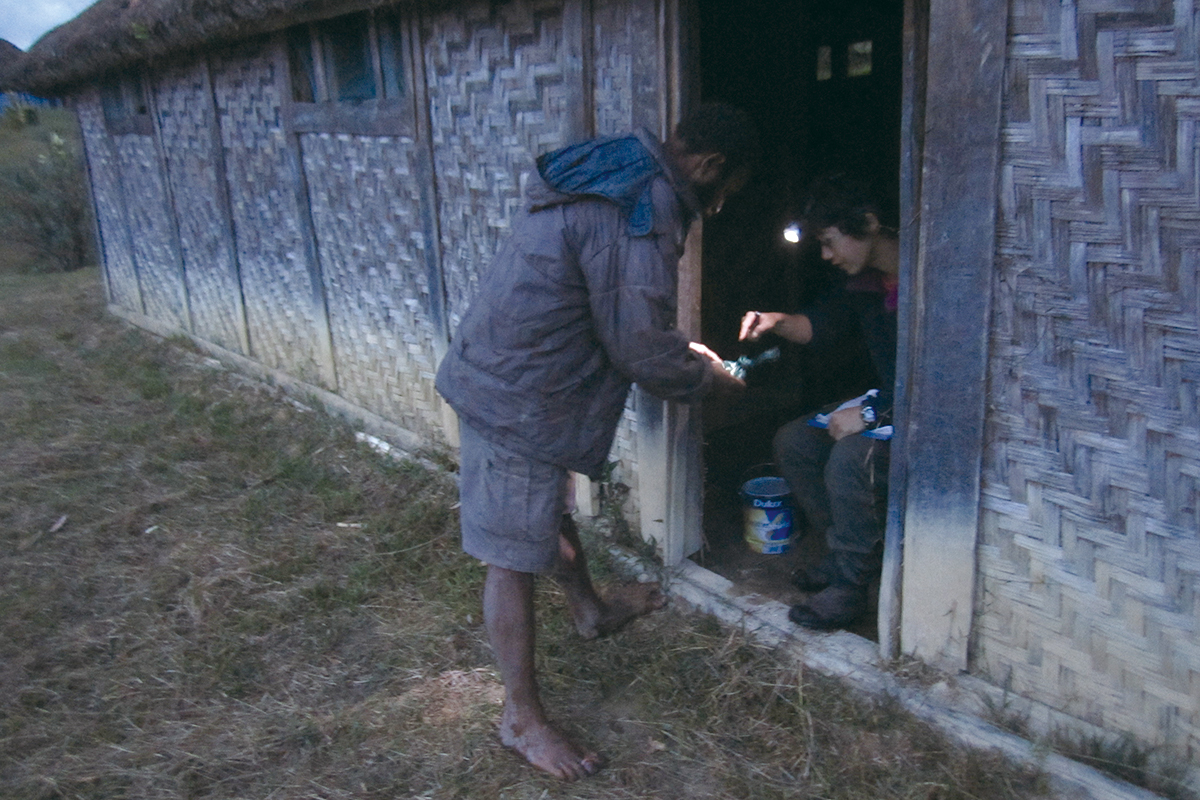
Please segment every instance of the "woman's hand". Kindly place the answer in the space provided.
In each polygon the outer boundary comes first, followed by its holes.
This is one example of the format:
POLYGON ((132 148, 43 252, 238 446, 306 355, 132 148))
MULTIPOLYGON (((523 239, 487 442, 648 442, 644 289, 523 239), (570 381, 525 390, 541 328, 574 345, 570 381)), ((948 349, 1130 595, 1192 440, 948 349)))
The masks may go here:
POLYGON ((747 340, 756 341, 764 334, 770 332, 786 315, 776 312, 765 312, 749 311, 744 316, 741 323, 739 334, 739 341, 747 340))
POLYGON ((827 430, 831 437, 836 441, 850 435, 860 433, 866 429, 866 425, 862 418, 861 406, 853 406, 830 413, 827 430))
POLYGON ((739 341, 747 340, 755 341, 768 332, 772 332, 781 337, 797 344, 806 344, 812 339, 812 326, 808 317, 802 314, 791 315, 778 312, 764 312, 750 311, 745 314, 742 320, 739 333, 739 341))

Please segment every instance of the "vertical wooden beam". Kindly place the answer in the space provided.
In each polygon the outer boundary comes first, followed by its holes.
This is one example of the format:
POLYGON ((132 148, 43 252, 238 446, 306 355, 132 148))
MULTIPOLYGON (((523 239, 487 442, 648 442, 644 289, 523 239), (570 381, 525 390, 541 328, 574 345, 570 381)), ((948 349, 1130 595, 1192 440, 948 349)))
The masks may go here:
POLYGON ((141 73, 152 125, 152 137, 158 169, 161 177, 166 205, 165 212, 168 217, 175 275, 177 283, 176 288, 187 333, 195 333, 195 322, 187 280, 178 213, 174 190, 162 135, 160 111, 158 100, 157 84, 152 78, 148 69, 141 73))
MULTIPOLYGON (((669 403, 668 408, 668 444, 670 456, 668 478, 667 532, 664 560, 668 565, 677 564, 703 546, 703 436, 700 406, 669 403)), ((690 228, 678 269, 678 299, 677 328, 692 340, 699 340, 701 317, 701 279, 703 223, 697 220, 690 228)))
POLYGON ((95 193, 94 186, 92 158, 87 146, 87 141, 79 115, 78 107, 81 101, 80 95, 72 95, 66 103, 74 115, 77 138, 81 145, 84 167, 85 191, 91 205, 89 215, 94 238, 93 243, 96 256, 100 262, 100 270, 107 304, 115 303, 105 255, 103 235, 97 211, 99 207, 95 193))
MULTIPOLYGON (((236 321, 239 343, 243 355, 253 357, 245 299, 245 290, 237 241, 237 231, 232 207, 231 190, 225 156, 225 149, 221 133, 221 121, 213 81, 212 56, 205 56, 203 60, 203 75, 205 82, 205 97, 208 103, 212 121, 210 146, 213 154, 213 166, 220 189, 217 199, 226 228, 223 237, 233 277, 238 290, 233 298, 236 310, 236 321)), ((290 85, 289 92, 285 97, 285 102, 290 102, 290 85)))
POLYGON ((666 119, 663 109, 662 37, 661 32, 662 0, 629 0, 629 16, 627 20, 631 63, 631 110, 633 127, 644 127, 662 137, 666 119), (659 35, 653 37, 645 35, 646 30, 655 30, 659 35))
MULTIPOLYGON (((703 467, 702 430, 699 407, 661 401, 642 391, 637 398, 638 428, 638 493, 642 536, 657 542, 665 565, 674 566, 702 547, 703 467)), ((687 15, 679 0, 658 0, 660 137, 665 139, 681 117, 687 92, 686 67, 693 62, 685 35, 687 15)), ((677 327, 691 338, 698 338, 700 319, 701 252, 702 224, 696 222, 690 230, 677 277, 677 327)))
POLYGON ((568 141, 581 141, 594 136, 595 128, 593 73, 594 69, 592 4, 590 0, 564 0, 563 10, 564 74, 566 84, 574 88, 576 101, 570 104, 567 137, 568 141))
POLYGON ((893 659, 900 651, 901 579, 904 520, 907 492, 907 434, 909 389, 913 367, 911 339, 919 240, 920 183, 924 141, 924 111, 926 83, 929 0, 906 0, 903 37, 903 91, 901 124, 900 215, 900 276, 898 320, 897 363, 893 423, 896 432, 891 442, 886 534, 878 613, 878 633, 881 657, 893 659))
POLYGON ((639 525, 642 538, 656 543, 667 564, 675 563, 666 560, 667 545, 668 469, 667 403, 653 396, 639 387, 635 387, 636 392, 638 491, 639 525))
POLYGON ((133 270, 137 309, 131 309, 148 316, 144 292, 142 288, 142 272, 133 245, 133 235, 130 225, 131 214, 129 210, 130 206, 123 165, 115 137, 123 134, 114 134, 110 129, 108 117, 103 111, 103 99, 101 98, 101 111, 105 126, 106 140, 110 162, 113 166, 113 173, 116 179, 115 191, 120 201, 122 224, 119 231, 133 270))
MULTIPOLYGON (((338 383, 326 292, 317 244, 307 179, 303 164, 301 134, 288 135, 287 162, 296 203, 304 263, 309 277, 311 311, 316 324, 314 334, 322 387, 336 394, 338 383)), ((275 33, 271 39, 275 68, 282 103, 285 107, 293 98, 287 48, 283 33, 275 33)))
MULTIPOLYGON (((435 356, 439 365, 449 349, 450 335, 445 271, 441 246, 439 189, 434 165, 432 125, 429 106, 429 89, 427 81, 424 46, 421 36, 421 21, 425 6, 421 4, 413 6, 408 19, 407 49, 410 79, 409 84, 414 109, 416 158, 421 197, 420 211, 423 237, 426 245, 424 251, 425 265, 430 294, 430 314, 436 327, 434 341, 435 356)), ((460 446, 458 418, 451 407, 437 397, 441 410, 443 432, 449 445, 453 448, 460 446)))
POLYGON ((973 610, 986 387, 990 303, 994 255, 1001 112, 1008 4, 1003 0, 930 0, 924 158, 921 186, 919 243, 912 324, 906 451, 906 494, 901 641, 904 650, 943 668, 966 669, 973 610))

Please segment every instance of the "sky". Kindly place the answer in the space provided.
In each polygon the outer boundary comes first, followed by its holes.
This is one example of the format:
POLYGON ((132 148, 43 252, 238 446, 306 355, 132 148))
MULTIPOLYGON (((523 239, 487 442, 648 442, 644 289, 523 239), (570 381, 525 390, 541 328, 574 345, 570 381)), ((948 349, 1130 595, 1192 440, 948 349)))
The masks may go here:
POLYGON ((95 1, 93 0, 0 0, 0 38, 7 40, 24 51, 44 33, 76 16, 95 1))

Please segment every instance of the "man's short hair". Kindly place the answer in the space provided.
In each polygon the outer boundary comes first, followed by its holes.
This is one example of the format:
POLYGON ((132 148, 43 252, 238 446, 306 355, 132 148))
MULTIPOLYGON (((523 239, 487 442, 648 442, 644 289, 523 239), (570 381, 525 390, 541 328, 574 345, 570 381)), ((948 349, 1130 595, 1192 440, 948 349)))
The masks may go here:
POLYGON ((817 179, 812 185, 802 218, 804 229, 815 233, 834 226, 843 233, 860 239, 867 236, 869 225, 867 214, 873 214, 880 223, 885 225, 891 220, 885 213, 877 191, 868 181, 860 177, 843 174, 834 174, 817 179))
POLYGON ((757 128, 749 114, 738 108, 722 102, 709 102, 701 105, 690 112, 677 126, 676 135, 688 153, 720 153, 726 158, 722 174, 727 177, 744 168, 755 169, 762 154, 757 128))

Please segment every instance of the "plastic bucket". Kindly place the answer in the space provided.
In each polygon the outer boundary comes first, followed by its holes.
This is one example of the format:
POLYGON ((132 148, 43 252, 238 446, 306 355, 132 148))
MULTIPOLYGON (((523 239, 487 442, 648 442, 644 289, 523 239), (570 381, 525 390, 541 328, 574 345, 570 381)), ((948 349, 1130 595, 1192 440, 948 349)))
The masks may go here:
POLYGON ((745 525, 744 539, 754 552, 764 554, 782 554, 789 550, 795 538, 793 523, 794 514, 792 498, 786 482, 783 478, 769 476, 750 479, 742 485, 740 492, 743 502, 745 525))

